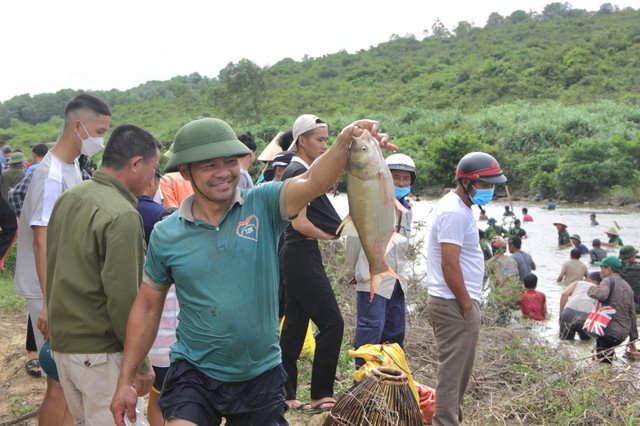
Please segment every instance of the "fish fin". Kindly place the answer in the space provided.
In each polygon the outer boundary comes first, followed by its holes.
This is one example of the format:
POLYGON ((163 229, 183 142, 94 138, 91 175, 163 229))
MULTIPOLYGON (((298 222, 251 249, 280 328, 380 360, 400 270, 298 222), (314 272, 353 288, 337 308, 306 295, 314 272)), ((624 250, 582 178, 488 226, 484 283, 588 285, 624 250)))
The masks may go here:
POLYGON ((376 274, 370 274, 370 302, 373 298, 376 290, 379 284, 384 276, 391 276, 395 278, 400 281, 405 281, 405 279, 396 273, 391 267, 387 265, 387 270, 383 272, 376 274))
POLYGON ((391 237, 385 251, 385 255, 395 246, 402 243, 406 242, 408 239, 404 236, 396 232, 394 232, 391 236, 391 237))
POLYGON ((358 232, 349 214, 342 222, 338 228, 335 235, 354 236, 358 236, 358 232))
POLYGON ((404 214, 408 213, 410 211, 401 203, 400 203, 398 199, 395 199, 395 206, 398 211, 404 214))

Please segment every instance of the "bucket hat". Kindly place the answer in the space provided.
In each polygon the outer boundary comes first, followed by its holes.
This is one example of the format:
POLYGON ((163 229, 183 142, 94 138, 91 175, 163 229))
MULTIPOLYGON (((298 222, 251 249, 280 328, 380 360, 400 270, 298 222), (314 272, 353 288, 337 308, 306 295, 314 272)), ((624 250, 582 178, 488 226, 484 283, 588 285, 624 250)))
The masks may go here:
POLYGON ((566 227, 567 226, 563 220, 559 219, 555 221, 554 220, 553 225, 554 225, 558 224, 566 227))
POLYGON ((629 245, 624 245, 626 246, 621 247, 619 251, 619 255, 618 258, 621 259, 626 259, 630 257, 634 256, 639 252, 633 246, 629 245))
POLYGON ((26 160, 25 159, 24 155, 20 152, 15 152, 17 153, 13 153, 11 157, 10 156, 9 164, 13 164, 22 163, 26 160))
POLYGON ((579 244, 581 241, 581 239, 579 235, 577 234, 572 234, 570 237, 570 239, 576 239, 578 242, 579 244))
POLYGON ((608 267, 615 271, 619 271, 622 266, 622 264, 619 258, 615 256, 608 256, 603 259, 599 261, 594 262, 595 265, 608 267))
POLYGON ((49 376, 54 380, 59 382, 59 377, 56 364, 52 357, 50 347, 50 342, 48 341, 43 344, 40 350, 39 355, 39 360, 42 370, 49 376))
POLYGON ((606 234, 610 234, 612 235, 619 236, 619 234, 616 228, 612 227, 609 228, 609 229, 605 231, 606 234))
POLYGON ((239 141, 235 133, 227 123, 221 120, 213 118, 201 118, 189 122, 178 130, 172 146, 172 153, 165 168, 165 173, 177 171, 180 165, 222 157, 243 156, 252 152, 243 143, 239 141))

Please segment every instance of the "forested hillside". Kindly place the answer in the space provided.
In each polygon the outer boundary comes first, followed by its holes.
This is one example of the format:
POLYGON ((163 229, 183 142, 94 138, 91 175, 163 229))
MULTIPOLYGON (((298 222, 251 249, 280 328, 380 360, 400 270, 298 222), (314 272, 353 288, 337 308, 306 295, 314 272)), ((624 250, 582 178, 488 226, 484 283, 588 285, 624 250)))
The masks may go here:
MULTIPOLYGON (((451 31, 438 22, 425 24, 426 34, 394 36, 387 42, 353 54, 343 52, 297 61, 287 58, 262 69, 248 59, 227 65, 216 78, 205 78, 196 73, 161 82, 152 81, 126 91, 94 92, 113 106, 113 124, 132 123, 152 131, 167 148, 179 126, 198 116, 214 116, 228 120, 239 134, 251 130, 263 148, 278 131, 290 127, 299 113, 316 113, 328 122, 334 133, 354 119, 366 116, 381 120, 385 131, 398 141, 404 152, 416 158, 420 176, 414 188, 419 192, 436 192, 450 184, 454 166, 461 155, 472 150, 485 150, 494 154, 508 172, 510 186, 544 197, 563 197, 574 201, 609 195, 619 202, 637 200, 640 158, 640 12, 632 9, 619 10, 607 3, 594 12, 573 9, 566 3, 550 3, 539 14, 518 10, 507 16, 492 14, 483 29, 462 21, 451 31)), ((53 140, 62 125, 61 115, 66 101, 79 92, 65 89, 54 94, 22 95, 0 104, 0 138, 13 146, 26 148, 31 144, 53 140)))

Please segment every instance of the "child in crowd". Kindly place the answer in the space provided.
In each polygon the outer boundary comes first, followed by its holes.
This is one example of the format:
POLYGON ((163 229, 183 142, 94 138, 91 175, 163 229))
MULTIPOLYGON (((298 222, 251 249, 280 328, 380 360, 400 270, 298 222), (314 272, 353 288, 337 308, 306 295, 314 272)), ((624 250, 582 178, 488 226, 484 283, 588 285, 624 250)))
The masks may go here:
POLYGON ((603 259, 607 256, 607 252, 603 249, 601 247, 601 243, 600 239, 593 239, 592 244, 592 248, 589 252, 590 258, 591 259, 590 263, 593 264, 597 261, 601 261, 603 259))
POLYGON ((524 283, 526 290, 523 294, 521 300, 517 303, 520 305, 522 313, 525 318, 532 319, 538 321, 542 321, 546 319, 547 312, 546 301, 546 297, 544 293, 535 290, 537 286, 537 276, 531 272, 524 277, 524 283))
POLYGON ((587 266, 579 260, 583 252, 578 248, 573 248, 570 253, 570 260, 566 262, 562 265, 561 271, 556 281, 565 285, 569 285, 575 281, 580 281, 585 279, 589 273, 587 266))
POLYGON ((523 218, 522 221, 525 222, 533 222, 533 220, 532 216, 528 214, 528 208, 524 207, 523 206, 522 211, 523 218))

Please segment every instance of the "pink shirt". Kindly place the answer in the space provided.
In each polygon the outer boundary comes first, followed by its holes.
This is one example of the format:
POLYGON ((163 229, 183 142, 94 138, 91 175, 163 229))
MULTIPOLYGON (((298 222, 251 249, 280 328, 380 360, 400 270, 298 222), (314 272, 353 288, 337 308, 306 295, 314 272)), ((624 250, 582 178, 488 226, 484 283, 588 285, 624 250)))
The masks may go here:
POLYGON ((157 336, 149 353, 152 364, 157 367, 168 367, 170 364, 170 346, 176 342, 176 330, 178 323, 178 319, 179 307, 175 291, 175 285, 171 285, 166 296, 163 312, 161 318, 157 336))

